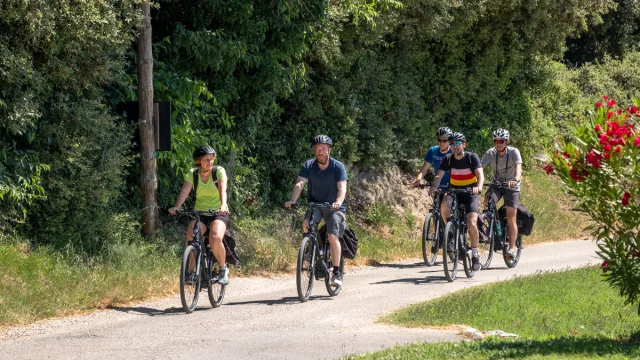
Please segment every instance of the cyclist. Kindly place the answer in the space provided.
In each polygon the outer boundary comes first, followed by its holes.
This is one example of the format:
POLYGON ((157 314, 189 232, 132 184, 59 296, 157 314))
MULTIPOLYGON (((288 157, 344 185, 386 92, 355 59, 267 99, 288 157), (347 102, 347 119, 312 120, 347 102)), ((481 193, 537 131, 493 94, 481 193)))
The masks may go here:
MULTIPOLYGON (((514 249, 518 231, 516 222, 517 208, 519 204, 520 184, 522 177, 522 159, 518 149, 508 145, 510 141, 510 136, 507 130, 500 128, 493 132, 493 136, 495 147, 488 149, 482 159, 483 168, 490 164, 494 172, 494 183, 501 184, 499 183, 508 182, 508 189, 500 188, 494 189, 495 199, 496 202, 504 197, 508 225, 509 247, 506 253, 507 257, 514 259, 515 255, 514 249)), ((488 201, 489 192, 487 192, 484 202, 485 207, 488 201)))
MULTIPOLYGON (((472 152, 465 151, 466 145, 466 138, 462 133, 454 132, 451 137, 452 154, 447 155, 443 160, 435 177, 430 190, 430 194, 433 195, 446 172, 450 172, 450 187, 453 189, 460 189, 471 188, 472 193, 460 193, 456 194, 459 204, 465 204, 467 221, 467 225, 471 241, 473 269, 477 271, 481 266, 477 247, 479 240, 477 221, 479 211, 478 202, 478 196, 481 192, 484 181, 483 169, 478 155, 472 152)), ((451 209, 454 194, 447 194, 444 202, 440 205, 444 220, 448 218, 454 209, 451 209)))
MULTIPOLYGON (((213 165, 217 157, 216 151, 211 146, 203 146, 196 149, 193 153, 194 167, 184 175, 184 182, 174 207, 169 209, 169 214, 175 214, 179 210, 191 191, 196 180, 195 210, 201 212, 199 225, 202 235, 209 229, 209 242, 213 253, 220 267, 219 275, 217 282, 221 284, 229 284, 229 270, 226 264, 226 251, 223 243, 223 239, 230 220, 227 202, 227 190, 228 180, 224 167, 213 165), (217 214, 213 216, 207 211, 211 209, 217 210, 217 214)), ((192 238, 192 232, 195 221, 191 221, 188 227, 186 237, 187 244, 192 238)))
POLYGON ((345 200, 348 179, 344 163, 330 157, 331 148, 333 144, 331 139, 326 135, 319 135, 314 138, 313 143, 315 158, 305 161, 299 173, 289 201, 284 204, 288 209, 292 204, 296 203, 307 181, 309 182, 307 190, 307 198, 308 202, 331 203, 331 208, 317 208, 312 215, 310 209, 304 216, 303 230, 306 236, 309 230, 309 218, 313 215, 317 224, 324 217, 327 230, 333 268, 333 274, 330 283, 336 286, 342 286, 342 275, 340 271, 341 247, 339 239, 344 234, 346 221, 346 204, 345 200))
MULTIPOLYGON (((447 127, 441 127, 436 132, 438 145, 429 148, 425 156, 423 165, 420 171, 414 179, 412 185, 418 186, 431 166, 436 174, 442 161, 447 154, 451 154, 450 138, 453 133, 451 129, 447 127)), ((449 174, 445 173, 440 183, 440 189, 446 191, 449 185, 449 174)))

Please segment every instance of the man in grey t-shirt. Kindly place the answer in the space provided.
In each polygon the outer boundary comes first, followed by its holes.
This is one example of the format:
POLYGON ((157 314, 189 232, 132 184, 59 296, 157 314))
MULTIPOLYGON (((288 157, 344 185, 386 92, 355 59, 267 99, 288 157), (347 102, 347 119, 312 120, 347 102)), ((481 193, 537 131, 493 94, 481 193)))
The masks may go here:
MULTIPOLYGON (((481 160, 483 168, 491 164, 494 176, 493 183, 499 184, 504 183, 508 183, 508 188, 499 188, 494 190, 495 198, 496 203, 503 196, 507 216, 509 245, 509 249, 505 250, 508 257, 515 258, 514 249, 516 240, 518 233, 516 218, 519 203, 520 185, 522 174, 522 159, 519 150, 514 147, 508 146, 509 142, 509 131, 499 128, 493 132, 493 135, 495 147, 488 149, 481 160)), ((487 198, 485 198, 485 207, 487 202, 487 198)))

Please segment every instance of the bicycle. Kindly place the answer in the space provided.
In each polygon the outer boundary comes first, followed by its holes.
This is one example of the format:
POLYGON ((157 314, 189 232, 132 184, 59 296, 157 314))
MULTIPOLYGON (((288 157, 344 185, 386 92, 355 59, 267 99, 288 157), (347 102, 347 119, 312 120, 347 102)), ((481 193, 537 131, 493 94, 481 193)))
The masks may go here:
MULTIPOLYGON (((422 249, 423 259, 426 265, 430 267, 435 264, 441 242, 442 244, 443 230, 445 225, 442 219, 440 205, 445 192, 439 188, 435 192, 433 205, 425 219, 422 232, 422 249)), ((430 184, 420 184, 420 188, 430 187, 430 184)))
MULTIPOLYGON (((331 259, 330 246, 328 239, 325 239, 319 243, 318 238, 318 229, 314 219, 313 212, 316 208, 330 208, 332 204, 328 203, 323 204, 310 202, 306 204, 311 211, 312 215, 309 220, 309 232, 303 238, 300 246, 297 263, 296 281, 298 296, 301 302, 305 302, 309 299, 313 286, 314 276, 317 281, 324 278, 326 288, 330 296, 337 296, 342 287, 331 284, 328 268, 333 267, 331 259)), ((340 258, 340 271, 344 278, 344 258, 341 253, 340 258)), ((300 208, 298 204, 291 204, 292 209, 300 208)))
POLYGON ((522 235, 518 234, 516 241, 516 253, 514 258, 508 257, 505 250, 509 247, 508 230, 508 225, 506 217, 502 218, 499 214, 504 211, 504 204, 500 209, 496 209, 496 205, 493 194, 495 189, 500 188, 507 189, 508 185, 507 181, 500 184, 485 184, 489 189, 490 194, 489 196, 487 209, 483 213, 483 221, 489 232, 486 240, 490 245, 490 257, 482 264, 482 268, 488 267, 492 260, 493 252, 502 251, 504 261, 508 268, 513 268, 518 264, 522 249, 522 235))
POLYGON ((443 253, 443 262, 445 277, 450 283, 456 278, 459 260, 459 256, 463 255, 463 264, 465 273, 468 278, 474 277, 475 272, 472 266, 472 260, 470 251, 470 247, 467 243, 466 235, 467 231, 466 208, 464 204, 458 204, 457 194, 462 193, 472 193, 471 188, 465 189, 451 189, 447 192, 452 196, 453 200, 451 208, 452 213, 447 220, 444 230, 443 253))
MULTIPOLYGON (((204 240, 204 235, 196 225, 200 223, 200 213, 197 211, 178 211, 177 214, 188 216, 195 221, 193 232, 193 238, 188 243, 184 253, 181 266, 180 281, 180 293, 182 305, 187 314, 192 313, 197 305, 199 294, 204 284, 207 287, 209 300, 213 308, 218 308, 222 303, 225 294, 226 284, 220 284, 216 281, 219 275, 219 265, 210 248, 209 242, 204 240)), ((209 213, 215 216, 218 212, 210 208, 209 213)))

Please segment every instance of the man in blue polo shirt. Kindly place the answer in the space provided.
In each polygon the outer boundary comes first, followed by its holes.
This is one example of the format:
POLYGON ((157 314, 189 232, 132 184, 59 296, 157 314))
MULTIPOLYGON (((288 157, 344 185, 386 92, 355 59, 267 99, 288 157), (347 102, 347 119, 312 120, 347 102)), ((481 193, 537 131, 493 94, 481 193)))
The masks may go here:
MULTIPOLYGON (((333 268, 333 275, 330 282, 336 286, 342 286, 342 275, 340 271, 341 245, 339 239, 344 235, 346 220, 346 204, 345 200, 348 179, 344 163, 330 157, 332 141, 327 135, 317 135, 313 142, 315 158, 305 161, 300 171, 290 199, 284 204, 288 209, 292 204, 296 203, 307 181, 308 181, 307 199, 309 202, 326 203, 332 204, 331 208, 323 208, 315 209, 313 216, 317 224, 323 218, 326 224, 333 268)), ((309 219, 312 214, 308 212, 305 216, 303 227, 305 234, 309 231, 309 219)))
MULTIPOLYGON (((441 127, 435 132, 438 140, 438 145, 429 148, 425 156, 422 168, 413 181, 413 186, 418 186, 431 166, 436 174, 437 173, 441 163, 447 154, 451 154, 452 152, 449 139, 453 134, 452 130, 447 127, 441 127)), ((449 173, 446 173, 441 180, 439 188, 441 192, 440 196, 442 197, 449 187, 449 173)))

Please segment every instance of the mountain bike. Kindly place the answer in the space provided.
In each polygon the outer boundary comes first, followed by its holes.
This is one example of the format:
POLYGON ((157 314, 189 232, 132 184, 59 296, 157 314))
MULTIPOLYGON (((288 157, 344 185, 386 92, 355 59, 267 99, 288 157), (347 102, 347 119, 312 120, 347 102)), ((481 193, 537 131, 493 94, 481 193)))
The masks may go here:
MULTIPOLYGON (((306 204, 311 211, 311 215, 309 221, 309 231, 303 238, 300 246, 297 263, 296 281, 298 296, 301 302, 305 302, 309 299, 313 286, 314 278, 317 280, 324 278, 326 288, 330 296, 337 296, 343 287, 331 284, 329 270, 333 266, 331 258, 329 239, 319 239, 317 225, 314 219, 313 213, 316 208, 331 208, 331 203, 316 203, 310 202, 306 204)), ((343 276, 344 282, 344 258, 341 253, 340 258, 340 271, 343 276)), ((292 203, 291 207, 296 210, 300 205, 292 203)))
POLYGON ((448 219, 444 229, 443 248, 443 262, 445 277, 450 283, 456 278, 460 256, 463 256, 463 264, 465 273, 468 278, 474 277, 475 272, 472 266, 471 250, 466 238, 467 229, 466 208, 464 204, 458 204, 457 194, 462 193, 472 193, 471 188, 465 189, 451 189, 447 192, 452 196, 453 201, 451 208, 452 212, 448 219))
MULTIPOLYGON (((422 248, 423 260, 427 266, 432 266, 435 264, 439 249, 442 242, 443 232, 445 225, 442 219, 440 205, 445 192, 444 190, 439 189, 435 191, 433 205, 425 219, 422 232, 422 248)), ((420 184, 420 188, 430 187, 430 184, 420 184)))
MULTIPOLYGON (((192 240, 189 241, 184 253, 181 266, 180 279, 180 293, 182 305, 187 314, 192 313, 197 305, 199 294, 202 288, 206 287, 208 291, 208 295, 211 305, 215 308, 219 307, 222 303, 225 293, 226 285, 217 283, 217 279, 219 275, 219 265, 211 250, 209 241, 205 241, 204 234, 201 233, 199 226, 196 225, 200 223, 200 213, 197 211, 178 211, 177 214, 188 216, 195 221, 192 240)), ((216 215, 217 211, 211 209, 208 214, 216 215)))
POLYGON ((482 268, 488 267, 491 262, 493 252, 502 251, 504 261, 508 268, 513 268, 518 264, 522 249, 522 235, 518 234, 516 241, 516 253, 514 258, 510 258, 507 254, 506 250, 509 245, 508 230, 508 223, 506 217, 499 216, 504 211, 506 215, 506 209, 503 205, 500 209, 496 209, 496 205, 494 197, 494 190, 499 188, 508 189, 508 183, 504 182, 500 184, 485 184, 489 189, 490 194, 488 200, 488 204, 487 208, 483 213, 483 219, 484 225, 488 232, 487 236, 485 241, 489 243, 491 249, 489 258, 482 263, 482 268))

